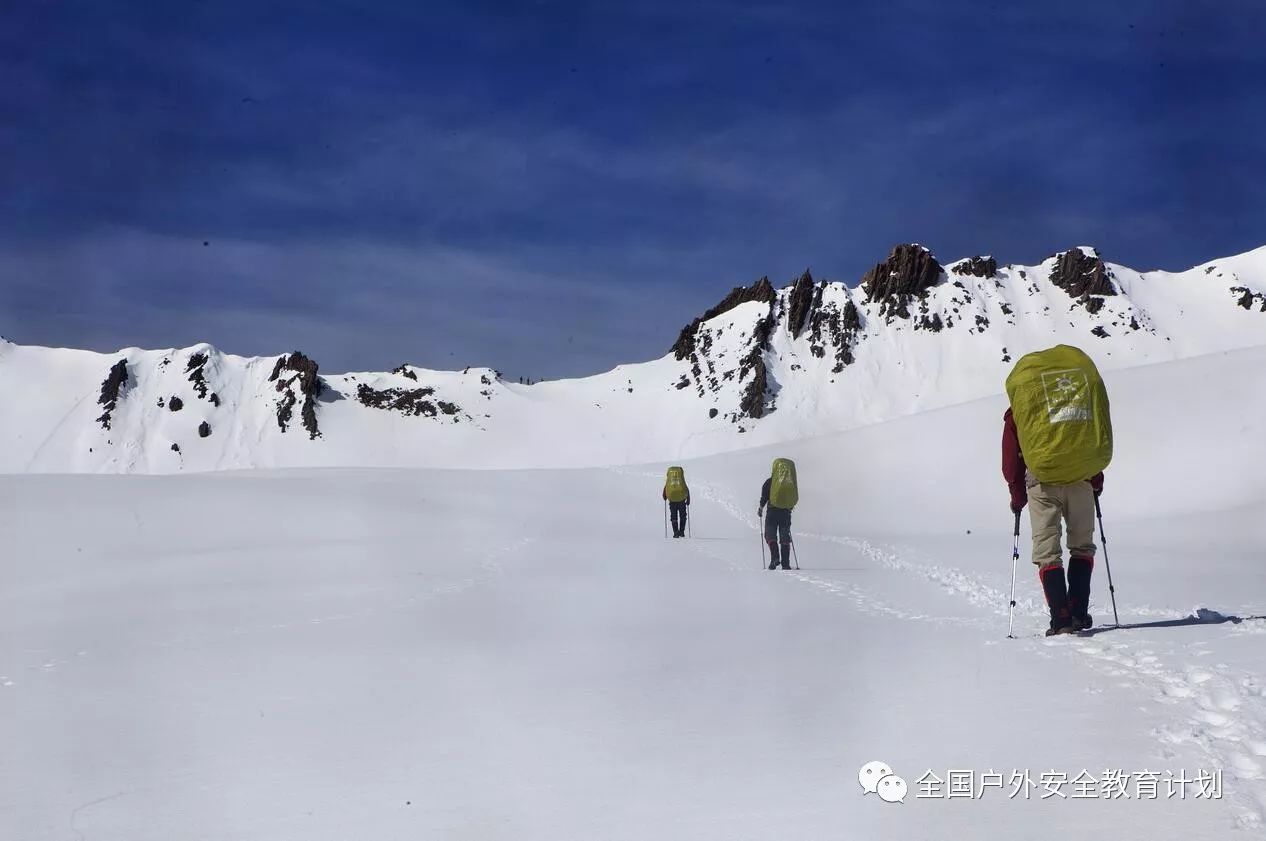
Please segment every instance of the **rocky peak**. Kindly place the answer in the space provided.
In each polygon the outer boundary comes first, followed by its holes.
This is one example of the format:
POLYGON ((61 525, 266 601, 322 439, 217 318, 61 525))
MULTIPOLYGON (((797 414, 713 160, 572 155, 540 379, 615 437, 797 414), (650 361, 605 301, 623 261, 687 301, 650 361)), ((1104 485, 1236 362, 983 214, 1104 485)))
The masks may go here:
POLYGON ((917 244, 904 244, 894 247, 888 258, 867 272, 860 283, 865 292, 868 302, 880 302, 879 315, 887 317, 911 318, 908 304, 912 298, 922 297, 926 291, 938 282, 943 268, 929 250, 917 244))
POLYGON ((320 437, 316 414, 316 400, 321 391, 321 382, 318 376, 318 364, 298 351, 278 357, 268 382, 277 382, 276 390, 283 395, 277 405, 277 420, 283 433, 287 430, 294 406, 298 401, 294 386, 298 385, 298 394, 303 396, 301 411, 302 424, 309 433, 310 439, 320 437), (282 374, 287 371, 294 372, 292 376, 283 379, 282 374))
POLYGON ((807 268, 793 285, 789 298, 788 323, 788 328, 793 337, 798 338, 805 325, 808 321, 814 306, 815 301, 820 299, 820 294, 815 297, 815 283, 808 268, 807 268))
POLYGON ((952 266, 953 271, 958 274, 986 278, 996 275, 998 267, 997 262, 992 256, 974 256, 959 261, 952 266))
POLYGON ((763 277, 749 287, 736 287, 720 302, 684 328, 671 349, 678 360, 684 360, 694 352, 696 337, 700 324, 750 301, 772 302, 775 297, 775 291, 768 277, 763 277))
POLYGON ((1109 296, 1118 294, 1110 280, 1110 274, 1104 262, 1093 249, 1074 248, 1057 255, 1050 277, 1051 282, 1068 293, 1070 297, 1086 301, 1092 295, 1109 296))

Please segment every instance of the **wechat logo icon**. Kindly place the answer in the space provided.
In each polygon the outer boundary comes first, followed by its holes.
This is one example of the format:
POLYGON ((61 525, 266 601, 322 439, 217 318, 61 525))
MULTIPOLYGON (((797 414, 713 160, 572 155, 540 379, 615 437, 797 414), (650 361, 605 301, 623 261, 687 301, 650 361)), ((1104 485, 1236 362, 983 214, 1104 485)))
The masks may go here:
POLYGON ((862 766, 858 773, 858 779, 864 794, 877 794, 879 799, 887 803, 904 802, 907 791, 907 784, 904 779, 894 774, 891 768, 885 763, 877 761, 871 761, 862 766))

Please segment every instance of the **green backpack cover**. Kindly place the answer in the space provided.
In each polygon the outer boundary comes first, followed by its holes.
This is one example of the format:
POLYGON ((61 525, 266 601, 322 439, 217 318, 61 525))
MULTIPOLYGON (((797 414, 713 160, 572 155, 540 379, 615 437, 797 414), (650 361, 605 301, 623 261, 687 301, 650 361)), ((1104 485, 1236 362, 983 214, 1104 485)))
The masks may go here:
POLYGON ((677 503, 684 502, 687 498, 689 493, 684 476, 684 469, 679 466, 671 466, 667 471, 664 489, 665 496, 669 502, 677 503))
POLYGON ((1107 467, 1112 458, 1113 440, 1108 398, 1103 381, 1092 360, 1080 349, 1065 344, 1028 354, 1020 359, 1006 381, 1006 388, 1027 469, 1042 483, 1069 484, 1087 480, 1107 467))
POLYGON ((796 468, 792 460, 784 458, 778 458, 773 461, 771 475, 770 498, 770 506, 782 509, 792 509, 798 502, 798 490, 796 468))

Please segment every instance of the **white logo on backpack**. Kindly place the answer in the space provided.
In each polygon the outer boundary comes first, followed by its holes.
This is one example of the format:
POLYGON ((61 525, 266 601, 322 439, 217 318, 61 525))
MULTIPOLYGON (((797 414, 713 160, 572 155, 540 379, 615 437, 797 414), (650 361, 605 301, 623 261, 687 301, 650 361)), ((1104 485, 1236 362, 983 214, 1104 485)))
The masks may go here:
POLYGON ((1050 423, 1085 422, 1092 420, 1090 380, 1085 372, 1079 369, 1068 369, 1059 371, 1043 372, 1041 376, 1050 423))

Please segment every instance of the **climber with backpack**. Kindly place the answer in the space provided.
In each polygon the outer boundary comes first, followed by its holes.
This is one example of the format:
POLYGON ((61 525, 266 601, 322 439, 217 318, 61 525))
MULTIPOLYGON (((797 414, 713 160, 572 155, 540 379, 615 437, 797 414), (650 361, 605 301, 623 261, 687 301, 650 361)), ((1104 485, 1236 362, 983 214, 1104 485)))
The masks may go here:
POLYGON ((679 466, 673 466, 668 468, 662 495, 670 510, 673 534, 673 538, 681 538, 686 536, 688 512, 688 508, 690 504, 690 492, 684 476, 684 469, 679 466))
POLYGON ((1047 636, 1086 630, 1094 624, 1088 610, 1095 555, 1094 528, 1098 496, 1103 492, 1103 471, 1112 459, 1113 443, 1109 404, 1105 386, 1092 360, 1079 348, 1061 345, 1021 357, 1005 383, 1011 408, 1005 412, 1002 442, 1002 471, 1009 488, 1018 541, 1020 512, 1029 505, 1033 545, 1032 561, 1036 566, 1051 617, 1047 636), (1060 526, 1066 529, 1070 559, 1065 579, 1060 526))
POLYGON ((757 516, 764 520, 764 537, 770 551, 769 571, 776 569, 781 565, 781 569, 789 569, 793 550, 791 534, 791 513, 798 500, 798 488, 795 464, 791 459, 778 458, 773 461, 770 477, 763 482, 757 516))

